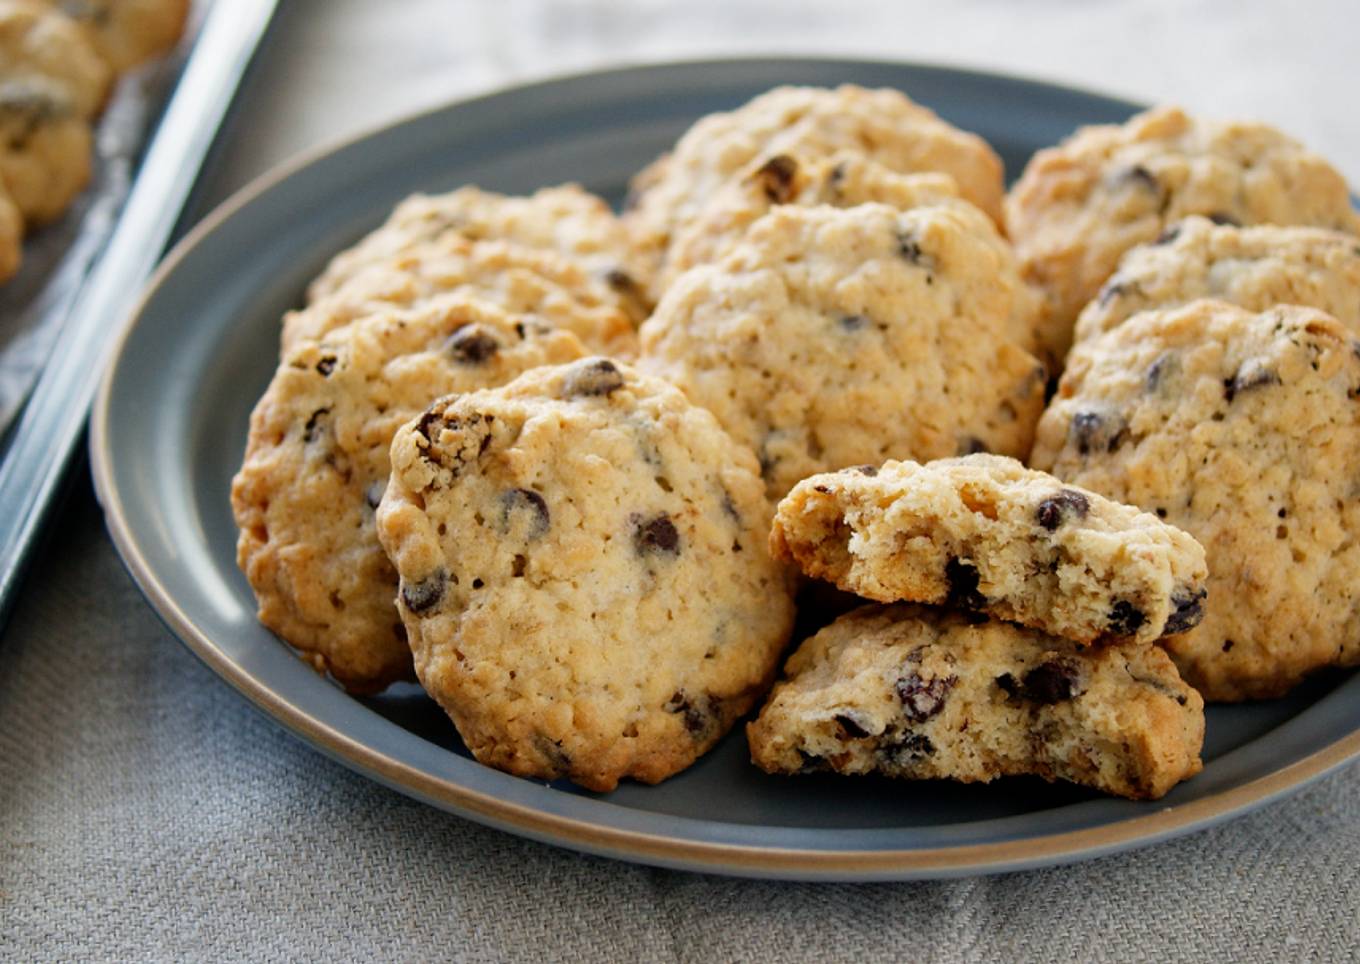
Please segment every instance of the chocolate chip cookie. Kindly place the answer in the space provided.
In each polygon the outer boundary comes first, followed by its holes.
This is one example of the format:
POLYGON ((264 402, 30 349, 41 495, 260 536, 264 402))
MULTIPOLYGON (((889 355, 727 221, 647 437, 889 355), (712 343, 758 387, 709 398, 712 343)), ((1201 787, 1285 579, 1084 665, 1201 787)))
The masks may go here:
POLYGON ((1034 774, 1050 781, 1065 780, 1134 799, 1156 799, 1202 769, 1200 755, 1205 725, 1202 698, 1180 679, 1169 657, 1156 646, 1119 645, 1085 649, 1072 642, 996 620, 906 605, 870 606, 844 616, 803 643, 786 664, 785 677, 747 731, 753 762, 767 772, 792 774, 825 771, 847 774, 877 773, 909 779, 946 778, 967 782, 988 782, 1000 776, 1034 774))
POLYGON ((411 657, 396 606, 397 576, 378 543, 373 517, 389 475, 388 452, 395 430, 441 395, 502 384, 529 368, 580 358, 585 352, 574 335, 454 294, 405 311, 390 309, 328 333, 321 341, 303 341, 287 353, 254 412, 244 464, 232 484, 232 504, 239 530, 238 560, 258 598, 260 620, 352 691, 370 693, 411 674, 411 657))
POLYGON ((1226 301, 1253 311, 1262 311, 1282 303, 1323 309, 1360 334, 1360 239, 1352 235, 1318 228, 1265 226, 1243 227, 1216 224, 1197 215, 1168 228, 1157 241, 1131 249, 1120 261, 1119 267, 1079 316, 1076 326, 1076 340, 1087 339, 1116 326, 1138 311, 1179 306, 1202 297, 1226 301))
POLYGON ((982 213, 964 202, 946 201, 905 211, 874 203, 851 208, 780 206, 751 226, 743 242, 717 265, 692 269, 673 285, 641 330, 643 368, 677 383, 694 402, 710 409, 735 439, 757 451, 769 498, 778 500, 799 480, 820 471, 893 458, 929 459, 976 451, 1024 455, 1043 402, 1045 369, 1017 340, 1030 296, 1019 279, 1008 248, 982 213))
POLYGON ((782 155, 808 164, 842 151, 855 151, 891 170, 902 173, 938 171, 952 176, 962 196, 999 221, 1003 194, 1001 161, 988 144, 976 135, 959 130, 895 90, 842 86, 837 88, 781 87, 761 95, 735 110, 702 117, 679 141, 672 150, 635 177, 625 218, 641 253, 655 263, 654 276, 662 276, 672 240, 705 214, 705 205, 730 183, 747 179, 782 155))
POLYGON ((605 202, 574 183, 540 190, 528 197, 509 196, 467 187, 443 195, 414 195, 398 205, 384 224, 351 248, 338 254, 308 289, 312 301, 327 296, 366 267, 453 235, 471 240, 498 240, 556 253, 584 268, 614 294, 620 306, 637 325, 651 312, 646 294, 650 284, 632 254, 624 228, 605 202))
POLYGON ((566 777, 592 790, 609 791, 624 777, 655 783, 686 767, 712 746, 767 688, 794 620, 789 575, 765 550, 768 513, 754 457, 727 437, 709 413, 689 403, 676 388, 601 357, 527 373, 505 387, 446 398, 400 429, 392 445, 392 476, 378 514, 379 537, 401 576, 399 602, 421 683, 450 716, 478 761, 516 774, 543 779, 566 777))
POLYGON ((1198 627, 1164 642, 1186 679, 1212 701, 1275 697, 1320 667, 1360 664, 1360 601, 1355 576, 1360 570, 1360 504, 1354 490, 1360 475, 1360 348, 1354 332, 1320 311, 1286 305, 1257 314, 1217 301, 1198 301, 1177 309, 1147 311, 1074 348, 1056 396, 1041 421, 1031 463, 1073 484, 1140 507, 1194 535, 1205 548, 1210 574, 1204 619, 1198 627))
POLYGON ((284 316, 282 342, 284 354, 304 341, 317 339, 352 320, 386 308, 418 306, 428 299, 454 292, 494 304, 512 315, 530 315, 576 334, 589 350, 627 358, 636 353, 636 333, 628 315, 619 307, 616 296, 577 265, 555 253, 500 241, 476 241, 450 234, 362 268, 339 287, 303 308, 284 316))
POLYGON ((1048 474, 1027 469, 1014 459, 982 454, 920 464, 890 461, 879 468, 865 466, 814 476, 799 483, 779 505, 770 537, 773 555, 796 562, 807 575, 831 581, 840 588, 879 602, 905 601, 949 605, 1010 620, 1079 642, 1127 640, 1145 643, 1195 627, 1202 618, 1207 573, 1203 548, 1190 536, 1150 514, 1064 483, 1048 474))
POLYGON ((1231 225, 1306 225, 1356 233, 1360 228, 1343 176, 1323 159, 1268 125, 1245 122, 1218 123, 1195 120, 1177 108, 1163 107, 1139 114, 1123 125, 1101 125, 1081 129, 1057 147, 1041 150, 1033 157, 1006 200, 1006 223, 1029 280, 1046 295, 1040 334, 1046 362, 1060 362, 1071 343, 1073 323, 1084 305, 1096 296, 1126 250, 1154 240, 1171 224, 1195 213, 1231 225))

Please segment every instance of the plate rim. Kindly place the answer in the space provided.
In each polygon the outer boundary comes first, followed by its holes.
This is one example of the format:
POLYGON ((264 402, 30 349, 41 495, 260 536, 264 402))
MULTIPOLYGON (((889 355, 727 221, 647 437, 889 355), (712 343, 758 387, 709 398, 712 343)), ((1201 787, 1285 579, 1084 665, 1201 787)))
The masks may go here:
POLYGON ((120 325, 102 374, 90 418, 89 456, 94 487, 107 529, 122 562, 154 612, 186 648, 253 705, 312 747, 364 776, 458 816, 536 840, 607 857, 684 870, 763 878, 855 881, 925 879, 1014 871, 1095 858, 1137 846, 1148 846, 1232 819, 1298 790, 1360 756, 1360 728, 1345 733, 1311 753, 1269 773, 1202 798, 1100 826, 1007 840, 929 848, 812 850, 680 838, 604 825, 498 797, 400 761, 328 724, 276 693, 271 686, 233 661, 187 613, 161 581, 132 528, 116 478, 110 422, 113 395, 129 341, 150 302, 176 270, 221 224, 292 175, 344 149, 457 107, 577 81, 671 69, 807 64, 916 69, 989 81, 1001 81, 1115 101, 1139 111, 1145 106, 1115 94, 1005 72, 981 70, 931 62, 796 54, 785 56, 737 56, 656 61, 549 75, 527 83, 514 83, 413 111, 301 151, 248 181, 204 216, 167 253, 120 325))

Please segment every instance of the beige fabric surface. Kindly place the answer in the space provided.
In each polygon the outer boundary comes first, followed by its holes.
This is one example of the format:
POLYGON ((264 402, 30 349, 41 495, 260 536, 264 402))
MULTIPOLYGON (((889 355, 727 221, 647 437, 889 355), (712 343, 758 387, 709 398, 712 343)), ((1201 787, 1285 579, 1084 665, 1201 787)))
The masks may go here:
MULTIPOLYGON (((617 960, 701 962, 747 960, 1348 960, 1360 955, 1360 767, 1350 766, 1291 799, 1227 825, 1156 847, 1066 868, 947 882, 871 885, 780 884, 706 877, 610 862, 532 843, 441 813, 354 775, 305 746, 247 704, 176 642, 141 598, 111 549, 83 472, 0 638, 0 960, 617 960)), ((208 194, 219 197, 287 154, 406 111, 515 80, 605 63, 756 50, 849 53, 1013 69, 1150 100, 1175 96, 1198 111, 1264 116, 1320 147, 1360 182, 1360 132, 1349 97, 1360 76, 1351 48, 1360 8, 1346 0, 1276 3, 968 0, 954 4, 639 2, 285 0, 278 27, 245 93, 230 142, 213 169, 208 194)))

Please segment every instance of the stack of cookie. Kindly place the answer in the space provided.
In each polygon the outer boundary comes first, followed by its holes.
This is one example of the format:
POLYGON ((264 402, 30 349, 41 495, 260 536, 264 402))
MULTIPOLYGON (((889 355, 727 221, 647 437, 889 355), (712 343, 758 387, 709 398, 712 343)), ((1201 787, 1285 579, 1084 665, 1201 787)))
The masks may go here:
POLYGON ((803 642, 749 734, 761 767, 981 780, 1024 771, 1134 797, 1156 797, 1200 768, 1204 700, 1262 695, 1316 666, 1360 661, 1343 585, 1350 495, 1348 392, 1360 391, 1360 361, 1337 321, 1299 302, 1360 322, 1357 251, 1344 183, 1329 166, 1276 132, 1254 125, 1204 125, 1167 110, 1080 134, 1036 158, 1008 199, 993 149, 892 90, 782 88, 699 122, 635 180, 625 215, 571 184, 516 198, 470 189, 404 201, 381 228, 335 258, 284 323, 279 371, 254 412, 245 462, 232 487, 241 561, 269 627, 356 694, 414 676, 446 710, 477 759, 510 772, 608 790, 627 777, 654 783, 691 764, 769 693, 795 623, 827 624, 797 579, 822 578, 871 601, 803 642), (1301 601, 1319 591, 1335 604, 1324 617, 1301 601))
POLYGON ((172 47, 182 32, 189 0, 85 0, 76 4, 57 0, 0 0, 0 282, 13 276, 22 259, 21 242, 26 232, 59 218, 89 181, 93 148, 92 125, 103 108, 116 75, 172 47))

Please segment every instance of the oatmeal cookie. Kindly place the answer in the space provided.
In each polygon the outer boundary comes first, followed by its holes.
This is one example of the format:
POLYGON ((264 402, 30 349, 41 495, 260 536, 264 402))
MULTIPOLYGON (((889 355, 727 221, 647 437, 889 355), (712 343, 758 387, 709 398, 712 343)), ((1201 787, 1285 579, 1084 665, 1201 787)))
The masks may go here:
POLYGON ((785 666, 786 680, 778 684, 748 734, 753 762, 770 773, 830 772, 987 782, 999 776, 1033 774, 1050 781, 1065 780, 1134 799, 1156 799, 1203 768, 1200 757, 1205 725, 1202 698, 1179 678, 1170 658, 1157 647, 1122 644, 1082 650, 1075 643, 995 620, 908 605, 870 606, 844 616, 802 644, 785 666))
POLYGON ((685 768, 714 744, 768 687, 794 619, 789 574, 765 550, 768 513, 754 457, 727 437, 709 413, 688 403, 676 388, 601 357, 525 374, 506 387, 443 399, 399 431, 392 445, 392 477, 378 514, 379 535, 401 577, 399 603, 422 684, 450 715, 471 752, 480 762, 520 775, 544 779, 566 777, 592 790, 609 791, 624 777, 655 783, 685 768))
POLYGON ((1360 471, 1360 350, 1354 333, 1321 311, 1286 305, 1257 314, 1225 303, 1203 300, 1176 309, 1147 311, 1074 348, 1056 396, 1041 420, 1031 464, 1068 482, 1154 513, 1196 537, 1206 550, 1210 575, 1204 620, 1190 632, 1164 640, 1184 677, 1211 701, 1274 697, 1283 694, 1314 669, 1360 664, 1360 538, 1360 504, 1353 492, 1360 471))
POLYGON ((880 468, 865 466, 814 476, 799 483, 778 506, 771 536, 772 553, 797 563, 806 575, 829 580, 842 589, 879 602, 905 601, 948 605, 989 614, 1080 642, 1130 640, 1145 643, 1192 628, 1202 619, 1207 574, 1203 549, 1192 537, 1152 515, 1073 486, 1005 457, 981 454, 921 464, 889 461, 880 468))

